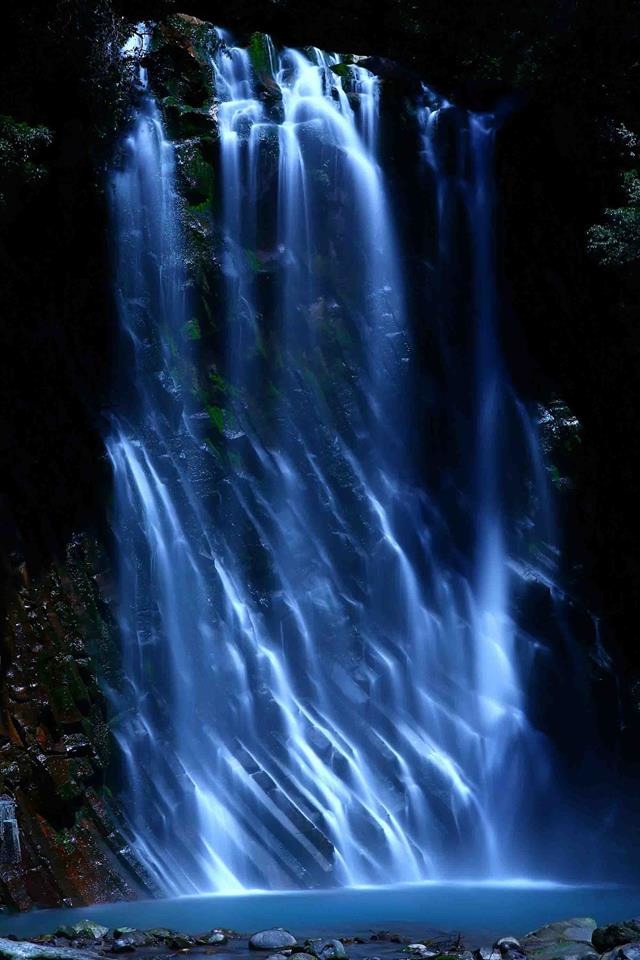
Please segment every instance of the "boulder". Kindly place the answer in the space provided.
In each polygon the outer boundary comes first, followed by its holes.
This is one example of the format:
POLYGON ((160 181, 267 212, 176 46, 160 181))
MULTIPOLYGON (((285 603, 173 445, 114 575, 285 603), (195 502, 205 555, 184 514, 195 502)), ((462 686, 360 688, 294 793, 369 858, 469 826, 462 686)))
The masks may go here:
POLYGON ((603 956, 608 960, 640 960, 640 943, 636 942, 632 942, 618 947, 603 956))
POLYGON ((597 924, 592 918, 572 918, 567 920, 552 923, 526 935, 521 942, 522 947, 531 960, 565 960, 565 958, 581 958, 593 952, 592 936, 597 924))
POLYGON ((502 953, 514 949, 520 948, 521 944, 515 937, 505 936, 496 941, 495 947, 502 953))
POLYGON ((140 947, 150 945, 154 943, 156 939, 150 931, 143 931, 139 929, 123 926, 114 929, 113 934, 115 940, 129 940, 134 947, 140 947))
POLYGON ((250 938, 249 943, 249 949, 255 950, 276 951, 286 948, 291 948, 297 944, 296 938, 289 932, 281 928, 274 928, 254 933, 250 938))
POLYGON ((634 918, 620 923, 612 924, 594 929, 592 935, 592 941, 593 945, 599 953, 610 951, 619 946, 627 945, 635 941, 640 940, 640 919, 634 918))
POLYGON ((526 956, 525 952, 517 939, 511 936, 501 937, 496 943, 495 947, 499 952, 502 960, 519 960, 526 956))
POLYGON ((196 938, 187 934, 181 933, 175 933, 164 942, 173 950, 179 950, 188 949, 196 945, 196 938))
POLYGON ((215 929, 203 934, 197 938, 200 943, 209 944, 222 944, 227 943, 228 938, 222 930, 215 929))
POLYGON ((320 960, 345 960, 347 953, 343 944, 340 940, 334 939, 327 939, 325 940, 318 940, 308 941, 308 946, 312 954, 320 960))
POLYGON ((15 941, 0 937, 0 960, 95 960, 95 953, 93 952, 66 947, 57 947, 23 941, 15 941))
POLYGON ((95 922, 88 920, 82 920, 72 926, 75 935, 82 938, 97 940, 103 940, 109 933, 109 928, 95 922))

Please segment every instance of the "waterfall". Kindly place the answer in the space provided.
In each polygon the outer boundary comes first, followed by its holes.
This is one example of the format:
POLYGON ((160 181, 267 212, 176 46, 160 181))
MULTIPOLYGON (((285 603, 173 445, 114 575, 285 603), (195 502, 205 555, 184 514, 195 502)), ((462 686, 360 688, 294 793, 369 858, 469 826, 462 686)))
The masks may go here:
POLYGON ((522 527, 543 524, 505 494, 505 433, 516 430, 522 485, 544 506, 549 496, 532 419, 509 391, 497 347, 498 302, 493 257, 492 118, 462 112, 425 90, 417 109, 424 175, 433 194, 434 269, 445 301, 456 282, 451 275, 461 247, 467 264, 469 348, 461 365, 452 356, 451 329, 440 330, 441 389, 451 419, 448 448, 460 460, 453 466, 434 458, 425 473, 455 478, 447 497, 422 476, 416 329, 399 231, 380 155, 380 81, 363 66, 316 49, 279 51, 265 38, 260 76, 247 51, 219 29, 211 39, 220 151, 219 216, 224 353, 214 374, 223 385, 225 404, 207 413, 191 388, 198 347, 187 335, 191 314, 173 152, 153 98, 146 91, 112 183, 116 289, 122 336, 121 378, 108 443, 115 485, 113 524, 119 562, 119 616, 126 683, 109 691, 124 768, 124 798, 134 850, 167 893, 409 881, 465 875, 501 877, 536 866, 522 858, 517 841, 544 780, 546 747, 527 719, 525 684, 537 645, 514 621, 513 584, 525 582, 532 569, 522 550, 522 527), (212 419, 225 451, 223 466, 205 434, 212 419))

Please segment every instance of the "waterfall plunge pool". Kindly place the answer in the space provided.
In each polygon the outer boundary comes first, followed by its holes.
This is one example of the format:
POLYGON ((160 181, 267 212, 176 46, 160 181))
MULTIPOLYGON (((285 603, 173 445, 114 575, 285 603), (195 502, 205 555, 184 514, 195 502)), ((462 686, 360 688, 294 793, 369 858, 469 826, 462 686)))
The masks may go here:
MULTIPOLYGON (((301 939, 316 935, 349 936, 360 935, 367 939, 373 931, 389 930, 412 937, 426 937, 436 931, 461 932, 474 946, 502 935, 520 935, 550 922, 577 916, 591 916, 601 925, 640 914, 640 888, 620 885, 582 885, 517 880, 502 882, 431 882, 418 884, 305 891, 258 891, 103 904, 73 909, 40 910, 20 915, 0 916, 0 937, 11 933, 23 938, 53 931, 59 926, 87 918, 111 927, 126 926, 143 929, 165 926, 191 934, 221 926, 246 933, 273 926, 284 926, 301 939)), ((357 958, 399 952, 399 945, 374 941, 349 952, 357 958)), ((220 950, 219 955, 244 953, 247 943, 243 938, 220 950)))

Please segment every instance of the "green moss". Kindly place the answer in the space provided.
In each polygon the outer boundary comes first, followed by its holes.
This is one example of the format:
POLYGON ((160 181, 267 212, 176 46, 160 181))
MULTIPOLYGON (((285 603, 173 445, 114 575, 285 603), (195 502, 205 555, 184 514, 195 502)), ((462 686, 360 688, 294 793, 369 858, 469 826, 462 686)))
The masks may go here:
POLYGON ((203 201, 207 204, 211 202, 213 196, 214 182, 210 144, 203 141, 203 137, 197 137, 196 139, 179 144, 176 149, 179 173, 184 186, 188 201, 192 210, 202 205, 203 201))
POLYGON ((194 317, 189 320, 184 326, 183 331, 186 338, 192 340, 201 340, 201 334, 200 325, 198 319, 194 317))
POLYGON ((220 464, 223 460, 222 453, 215 441, 208 437, 205 438, 205 443, 208 449, 220 464))
MULTIPOLYGON (((67 853, 72 853, 75 848, 75 837, 68 829, 64 828, 54 834, 55 842, 61 846, 67 853)), ((64 929, 68 930, 72 933, 74 932, 71 927, 59 927, 60 930, 64 929)))
POLYGON ((223 377, 216 371, 209 371, 208 376, 208 380, 211 387, 214 392, 218 392, 224 395, 227 391, 228 387, 223 377))
POLYGON ((192 203, 188 204, 187 208, 189 215, 193 216, 194 218, 199 219, 203 216, 209 216, 211 209, 210 200, 204 200, 198 203, 192 203))
POLYGON ((250 249, 245 249, 244 253, 248 264, 250 268, 253 272, 260 272, 261 268, 261 264, 254 250, 250 249))
POLYGON ((224 411, 219 406, 213 405, 208 405, 206 409, 211 423, 216 430, 220 432, 224 429, 225 422, 224 417, 224 411))
POLYGON ((349 65, 345 63, 340 63, 331 65, 330 70, 338 76, 344 79, 348 78, 350 76, 350 72, 349 65))
POLYGON ((254 72, 261 78, 273 76, 273 69, 271 53, 268 37, 262 33, 256 32, 251 37, 248 49, 250 59, 254 72))

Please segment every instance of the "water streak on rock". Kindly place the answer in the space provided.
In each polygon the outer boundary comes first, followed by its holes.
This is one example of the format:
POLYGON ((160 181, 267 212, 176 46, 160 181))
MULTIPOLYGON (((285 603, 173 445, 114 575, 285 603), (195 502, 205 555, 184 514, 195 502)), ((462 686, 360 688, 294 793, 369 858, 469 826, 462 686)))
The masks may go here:
MULTIPOLYGON (((112 695, 126 775, 126 796, 134 846, 153 875, 170 892, 409 881, 454 874, 505 875, 521 866, 513 840, 527 809, 518 803, 527 759, 536 750, 536 770, 544 770, 544 751, 528 724, 522 685, 533 648, 511 619, 511 593, 521 517, 504 505, 506 423, 517 423, 532 488, 546 505, 546 481, 529 415, 509 396, 497 350, 491 183, 492 117, 465 114, 426 92, 416 109, 426 168, 436 195, 437 270, 445 277, 461 244, 469 265, 472 410, 462 438, 458 498, 470 529, 466 554, 453 541, 448 501, 426 492, 415 453, 421 438, 414 412, 415 346, 402 254, 380 157, 379 80, 361 66, 315 49, 277 51, 265 37, 259 62, 219 30, 212 61, 220 139, 221 211, 225 408, 210 412, 226 450, 223 477, 202 434, 200 410, 188 387, 194 346, 183 334, 190 317, 173 152, 153 98, 145 97, 113 183, 117 289, 129 390, 123 394, 108 443, 115 479, 114 527, 121 566, 119 606, 128 689, 112 695)), ((529 771, 524 782, 531 793, 539 786, 529 771)))

